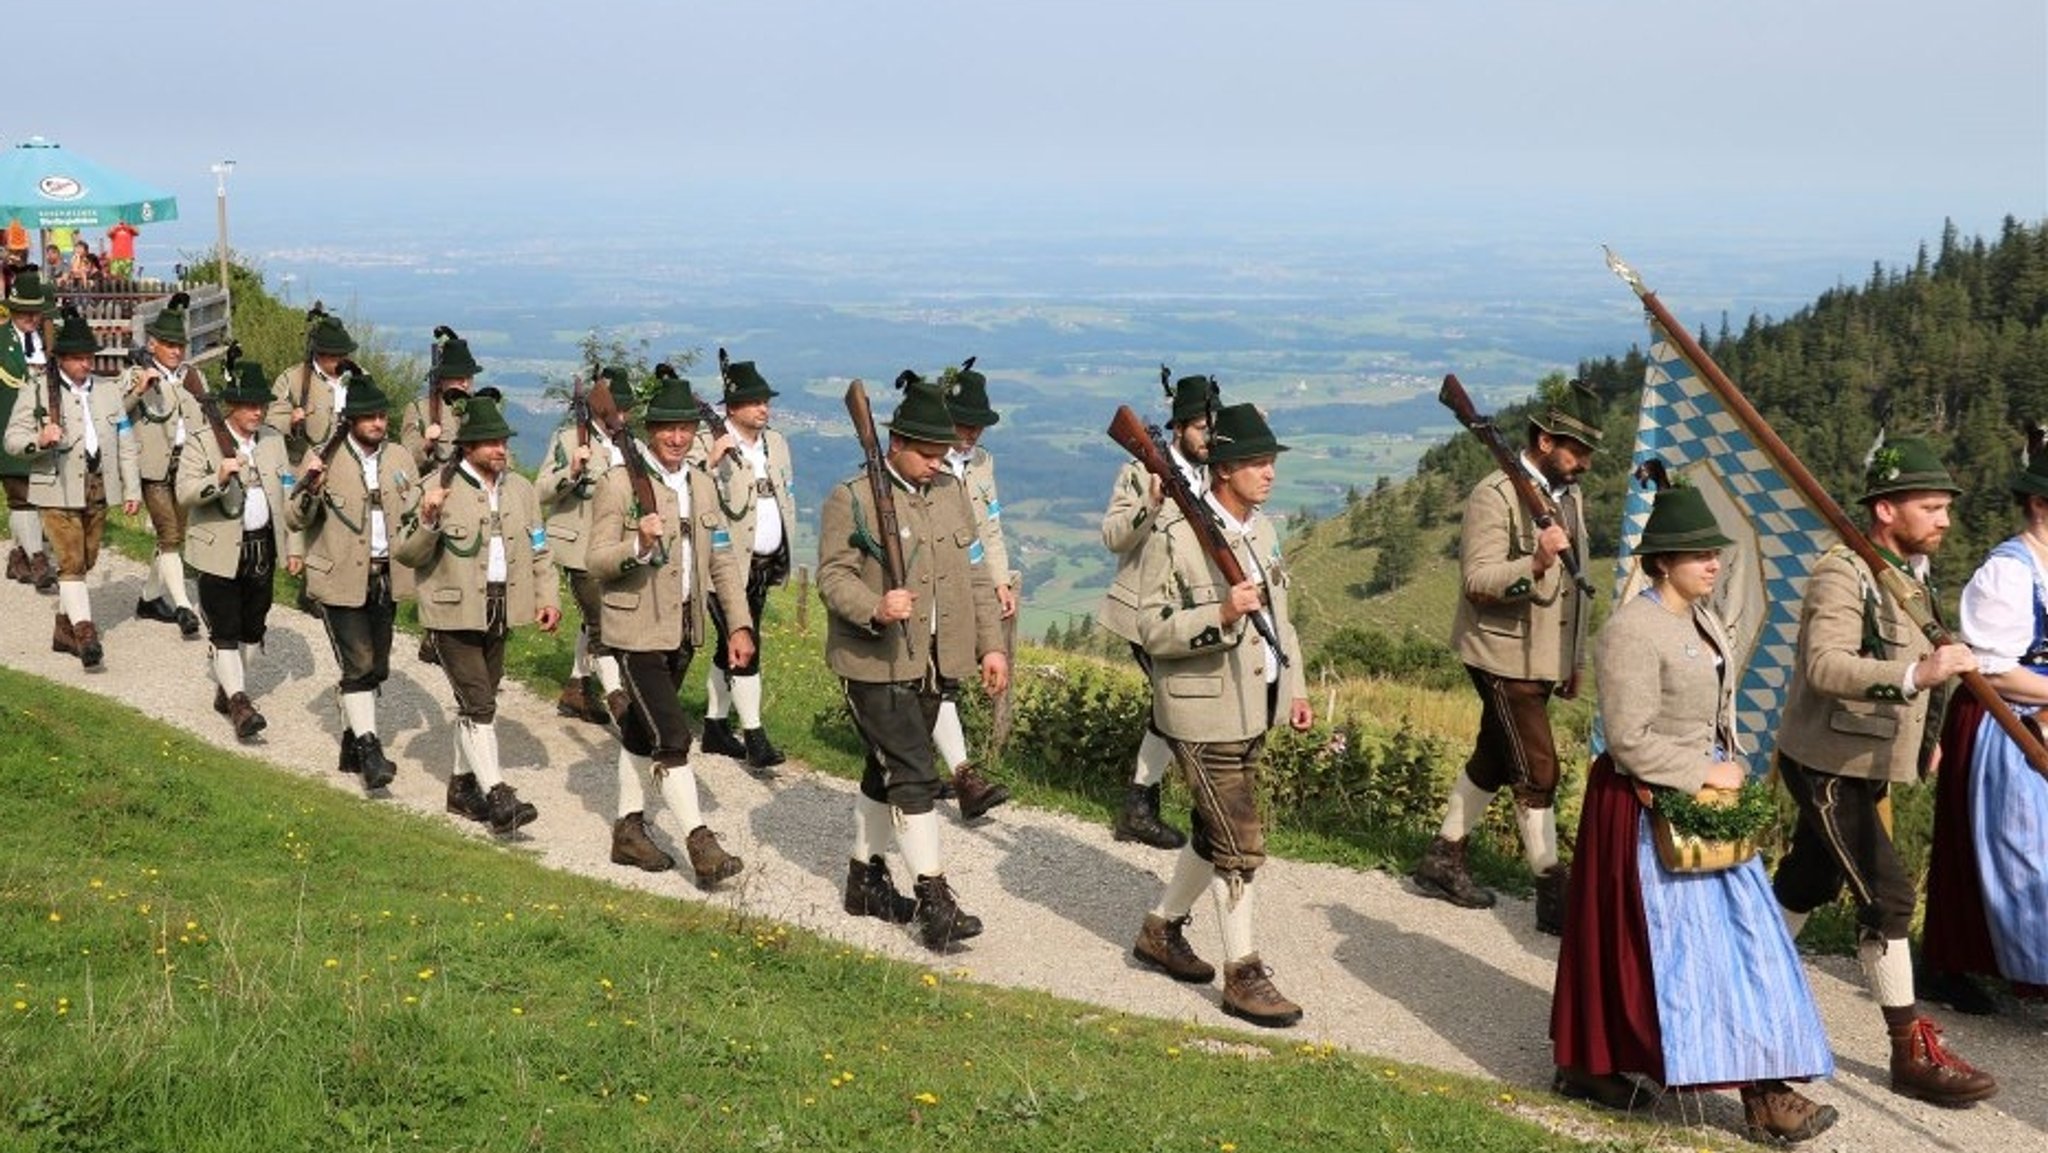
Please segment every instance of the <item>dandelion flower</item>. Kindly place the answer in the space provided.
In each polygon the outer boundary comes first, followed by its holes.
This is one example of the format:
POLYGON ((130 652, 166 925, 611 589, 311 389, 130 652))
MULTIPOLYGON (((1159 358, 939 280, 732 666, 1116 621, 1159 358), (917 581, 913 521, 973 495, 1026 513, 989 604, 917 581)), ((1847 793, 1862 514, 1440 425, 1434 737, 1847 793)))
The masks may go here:
POLYGON ((417 975, 419 980, 424 981, 430 981, 435 975, 435 970, 430 967, 421 969, 417 975))
POLYGON ((939 1102, 939 1098, 934 1094, 927 1091, 916 1094, 914 1100, 920 1103, 928 1106, 935 1105, 939 1102))

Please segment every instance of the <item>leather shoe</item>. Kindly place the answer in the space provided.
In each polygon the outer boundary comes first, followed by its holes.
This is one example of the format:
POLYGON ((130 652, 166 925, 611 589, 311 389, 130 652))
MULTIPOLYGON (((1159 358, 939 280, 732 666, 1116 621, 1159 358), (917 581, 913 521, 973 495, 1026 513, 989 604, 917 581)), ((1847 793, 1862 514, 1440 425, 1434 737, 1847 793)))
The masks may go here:
POLYGON ((1553 1092, 1567 1099, 1585 1101, 1610 1109, 1626 1112, 1631 1110, 1640 1096, 1647 1103, 1649 1098, 1630 1077, 1619 1073, 1593 1074, 1560 1065, 1556 1070, 1551 1087, 1553 1092))
POLYGON ((201 623, 196 613, 192 609, 180 606, 174 609, 174 618, 182 637, 189 639, 197 636, 200 630, 201 623))
POLYGON ((165 598, 160 596, 152 599, 138 599, 134 613, 135 617, 140 620, 151 620, 166 623, 176 623, 177 619, 175 607, 165 598))

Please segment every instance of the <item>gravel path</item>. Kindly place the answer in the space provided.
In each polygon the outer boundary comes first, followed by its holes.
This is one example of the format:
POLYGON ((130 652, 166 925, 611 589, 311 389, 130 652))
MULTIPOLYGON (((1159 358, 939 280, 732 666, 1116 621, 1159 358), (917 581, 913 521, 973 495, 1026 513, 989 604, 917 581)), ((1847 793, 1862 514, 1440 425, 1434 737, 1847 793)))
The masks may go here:
MULTIPOLYGON (((1171 854, 1112 841, 1107 829, 1069 816, 1008 806, 971 828, 948 819, 943 836, 950 880, 988 932, 939 960, 904 931, 838 909, 852 820, 852 784, 789 764, 776 782, 761 784, 724 757, 695 758, 708 822, 748 869, 719 893, 703 895, 678 872, 650 875, 608 863, 616 745, 608 729, 557 718, 551 703, 509 682, 500 703, 499 725, 506 775, 541 816, 507 844, 552 867, 794 924, 856 946, 1000 985, 1030 987, 1119 1011, 1210 1025, 1239 1025, 1217 1009, 1218 988, 1187 987, 1136 967, 1127 949, 1171 862, 1171 854)), ((1528 1103, 1549 1102, 1548 1006, 1557 943, 1534 932, 1528 903, 1505 899, 1494 911, 1465 911, 1415 895, 1404 881, 1381 873, 1275 860, 1257 878, 1259 940, 1280 988, 1307 1009, 1305 1021, 1282 1036, 1499 1080, 1528 1103)), ((209 741, 356 794, 361 783, 333 771, 338 725, 332 655, 317 622, 285 607, 274 611, 268 651, 251 660, 250 685, 271 726, 256 745, 240 746, 212 709, 203 640, 181 641, 173 626, 131 619, 143 571, 126 557, 105 556, 91 586, 108 658, 97 674, 47 650, 52 599, 12 582, 0 583, 0 609, 10 621, 0 652, 6 665, 116 698, 209 741)), ((2008 1004, 2008 1015, 1984 1020, 1944 1015, 1950 1041, 2004 1084, 1993 1103, 1953 1113, 1890 1094, 1883 1029, 1849 958, 1810 958, 1808 971, 1837 1052, 1838 1077, 1812 1094, 1840 1109, 1843 1121, 1809 1149, 2005 1151, 2039 1147, 2048 1128, 2048 1078, 2041 1061, 2048 1010, 2008 1004)), ((452 742, 446 683, 401 636, 379 718, 400 773, 385 803, 440 814, 452 742)), ((1728 1093, 1663 1102, 1656 1116, 1667 1125, 1700 1120, 1723 1131, 1739 1123, 1739 1107, 1728 1093)), ((1220 946, 1213 911, 1202 901, 1189 935, 1198 952, 1215 962, 1220 946)), ((680 857, 679 835, 658 806, 649 814, 658 840, 680 857)))

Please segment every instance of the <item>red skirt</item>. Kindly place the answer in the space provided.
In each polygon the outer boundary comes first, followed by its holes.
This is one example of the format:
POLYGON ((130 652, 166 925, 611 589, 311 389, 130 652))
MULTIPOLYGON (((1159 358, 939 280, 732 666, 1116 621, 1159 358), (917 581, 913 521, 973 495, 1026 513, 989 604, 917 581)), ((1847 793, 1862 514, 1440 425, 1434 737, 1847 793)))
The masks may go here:
POLYGON ((1984 911, 1984 900, 1972 836, 1969 806, 1969 777, 1978 731, 1986 713, 1982 704, 1966 691, 1952 694, 1941 736, 1932 844, 1921 952, 1926 968, 1934 972, 2000 975, 1984 911))
POLYGON ((1555 981, 1550 1032, 1556 1064, 1592 1074, 1638 1073, 1663 1083, 1664 1063, 1647 926, 1643 910, 1636 857, 1642 807, 1631 783, 1615 771, 1604 753, 1590 769, 1572 865, 1566 920, 1555 981))

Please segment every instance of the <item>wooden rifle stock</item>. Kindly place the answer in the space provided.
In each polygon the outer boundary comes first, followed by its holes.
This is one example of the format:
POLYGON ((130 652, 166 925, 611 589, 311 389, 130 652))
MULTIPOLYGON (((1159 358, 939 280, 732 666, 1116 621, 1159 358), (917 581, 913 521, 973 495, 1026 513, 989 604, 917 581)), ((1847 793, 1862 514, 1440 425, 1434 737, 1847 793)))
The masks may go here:
MULTIPOLYGON (((318 321, 326 316, 323 303, 316 300, 306 315, 307 327, 301 377, 297 396, 294 405, 295 411, 303 413, 308 404, 315 363, 314 336, 318 321)), ((296 416, 290 423, 290 437, 302 443, 307 441, 304 416, 296 416)))
MULTIPOLYGON (((601 423, 608 437, 621 453, 639 515, 659 514, 654 482, 640 447, 631 432, 625 412, 619 408, 610 391, 608 382, 601 381, 586 394, 587 418, 580 426, 587 441, 587 423, 593 419, 601 423)), ((658 565, 667 561, 666 544, 657 540, 653 550, 653 562, 658 565)))
MULTIPOLYGON (((885 580, 888 589, 903 589, 907 583, 907 567, 902 551, 900 527, 870 403, 861 379, 853 379, 845 395, 845 404, 861 446, 882 551, 885 580)), ((909 632, 909 622, 899 621, 907 647, 914 647, 909 632)))
MULTIPOLYGON (((1842 541, 1860 558, 1884 589, 1912 617, 1918 630, 1936 647, 1958 641, 1935 615, 1924 587, 1885 559, 1742 393, 1632 269, 1610 250, 1607 254, 1608 266, 1630 286, 1651 316, 1719 398, 1842 541)), ((2048 750, 1979 671, 1962 672, 1960 681, 2022 752, 2033 769, 2048 779, 2048 750)))
MULTIPOLYGON (((321 467, 307 483, 306 490, 317 497, 324 487, 328 467, 349 432, 349 426, 341 411, 334 413, 334 426, 327 440, 311 453, 319 460, 321 467)), ((355 376, 361 372, 360 367, 351 360, 344 360, 338 369, 344 376, 355 376)))
MULTIPOLYGON (((1198 541, 1228 586, 1235 587, 1249 579, 1233 548, 1224 538, 1214 512, 1167 457, 1162 445, 1164 434, 1155 427, 1147 427, 1129 406, 1119 406, 1108 428, 1108 435, 1138 460, 1145 470, 1161 482, 1163 489, 1195 531, 1198 541)), ((1279 640, 1273 623, 1264 611, 1251 614, 1251 622, 1284 667, 1291 663, 1279 640)))

